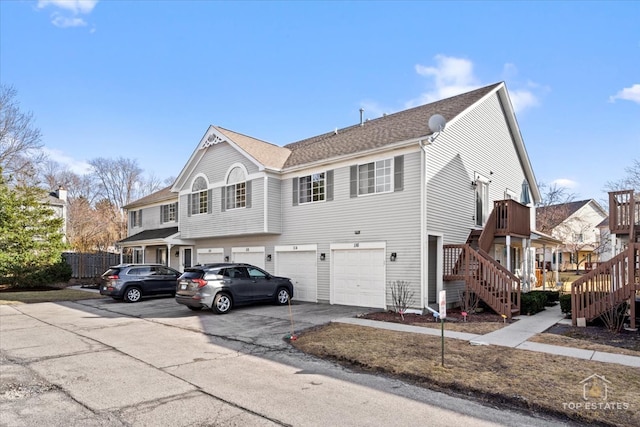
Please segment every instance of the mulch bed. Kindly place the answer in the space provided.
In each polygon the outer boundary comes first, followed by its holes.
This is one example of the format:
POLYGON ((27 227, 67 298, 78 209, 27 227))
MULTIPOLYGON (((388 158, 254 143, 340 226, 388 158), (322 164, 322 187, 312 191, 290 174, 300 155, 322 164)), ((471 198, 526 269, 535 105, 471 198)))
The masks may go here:
MULTIPOLYGON (((423 315, 411 313, 404 314, 403 316, 393 311, 369 312, 358 317, 373 320, 412 325, 423 323, 438 323, 441 321, 430 314, 423 315)), ((479 313, 468 314, 465 321, 471 323, 478 322, 484 323, 491 322, 505 322, 502 317, 494 312, 485 310, 479 313)), ((460 309, 447 309, 446 322, 464 322, 465 320, 460 309)))

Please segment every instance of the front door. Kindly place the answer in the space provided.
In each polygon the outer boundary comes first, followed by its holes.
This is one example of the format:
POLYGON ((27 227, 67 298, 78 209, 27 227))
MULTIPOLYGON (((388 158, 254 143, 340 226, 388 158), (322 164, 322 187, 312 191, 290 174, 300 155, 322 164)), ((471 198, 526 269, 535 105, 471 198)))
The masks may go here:
POLYGON ((183 251, 183 265, 185 269, 188 268, 192 267, 192 249, 190 248, 185 248, 183 251))

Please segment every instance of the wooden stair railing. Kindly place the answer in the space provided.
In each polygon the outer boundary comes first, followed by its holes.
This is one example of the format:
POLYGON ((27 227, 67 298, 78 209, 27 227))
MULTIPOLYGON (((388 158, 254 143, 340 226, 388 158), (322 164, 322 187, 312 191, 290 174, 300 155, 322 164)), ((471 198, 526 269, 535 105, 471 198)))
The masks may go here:
POLYGON ((520 280, 503 266, 482 250, 476 250, 466 245, 444 245, 444 280, 463 280, 466 286, 466 290, 474 292, 477 296, 496 312, 509 318, 520 313, 521 301, 521 291, 520 280))
POLYGON ((630 317, 631 327, 635 329, 635 297, 640 288, 640 243, 631 243, 627 249, 608 261, 600 263, 596 268, 572 283, 571 289, 572 313, 572 324, 576 327, 578 318, 584 318, 588 322, 600 316, 608 310, 630 299, 631 316, 630 317))

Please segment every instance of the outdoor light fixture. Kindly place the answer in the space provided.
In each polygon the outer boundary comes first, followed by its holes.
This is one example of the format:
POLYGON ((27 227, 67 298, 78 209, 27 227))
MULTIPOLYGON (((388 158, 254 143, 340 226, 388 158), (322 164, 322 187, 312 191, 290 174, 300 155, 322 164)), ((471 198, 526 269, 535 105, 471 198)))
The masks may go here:
POLYGON ((176 250, 175 255, 176 258, 179 257, 179 251, 177 251, 176 250))
POLYGON ((396 252, 392 252, 390 256, 390 261, 392 261, 392 262, 396 261, 397 257, 397 253, 396 252))
POLYGON ((361 234, 360 233, 360 230, 357 230, 353 232, 357 235, 361 234))
POLYGON ((269 254, 266 256, 266 260, 268 261, 271 261, 272 260, 272 256, 273 255, 269 254))
POLYGON ((320 256, 320 260, 323 261, 326 259, 326 255, 325 253, 321 253, 320 256))
POLYGON ((229 256, 225 256, 224 259, 225 262, 229 262, 229 256))

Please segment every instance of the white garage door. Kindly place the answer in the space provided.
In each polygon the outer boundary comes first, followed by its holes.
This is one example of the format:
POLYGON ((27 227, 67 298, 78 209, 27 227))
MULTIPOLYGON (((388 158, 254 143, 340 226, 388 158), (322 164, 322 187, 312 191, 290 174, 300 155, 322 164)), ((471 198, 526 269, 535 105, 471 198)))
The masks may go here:
POLYGON ((238 251, 237 253, 235 250, 232 254, 232 261, 236 263, 248 263, 263 269, 265 268, 265 255, 264 251, 260 252, 254 252, 238 251))
POLYGON ((385 264, 384 249, 377 249, 339 250, 334 250, 332 254, 332 303, 345 305, 380 308, 386 308, 385 289, 385 264))
POLYGON ((214 263, 220 263, 224 262, 224 254, 222 253, 198 253, 197 256, 197 263, 201 264, 214 263))
POLYGON ((290 278, 294 285, 294 300, 313 302, 317 302, 317 272, 316 251, 283 251, 277 253, 276 264, 276 275, 290 278))

